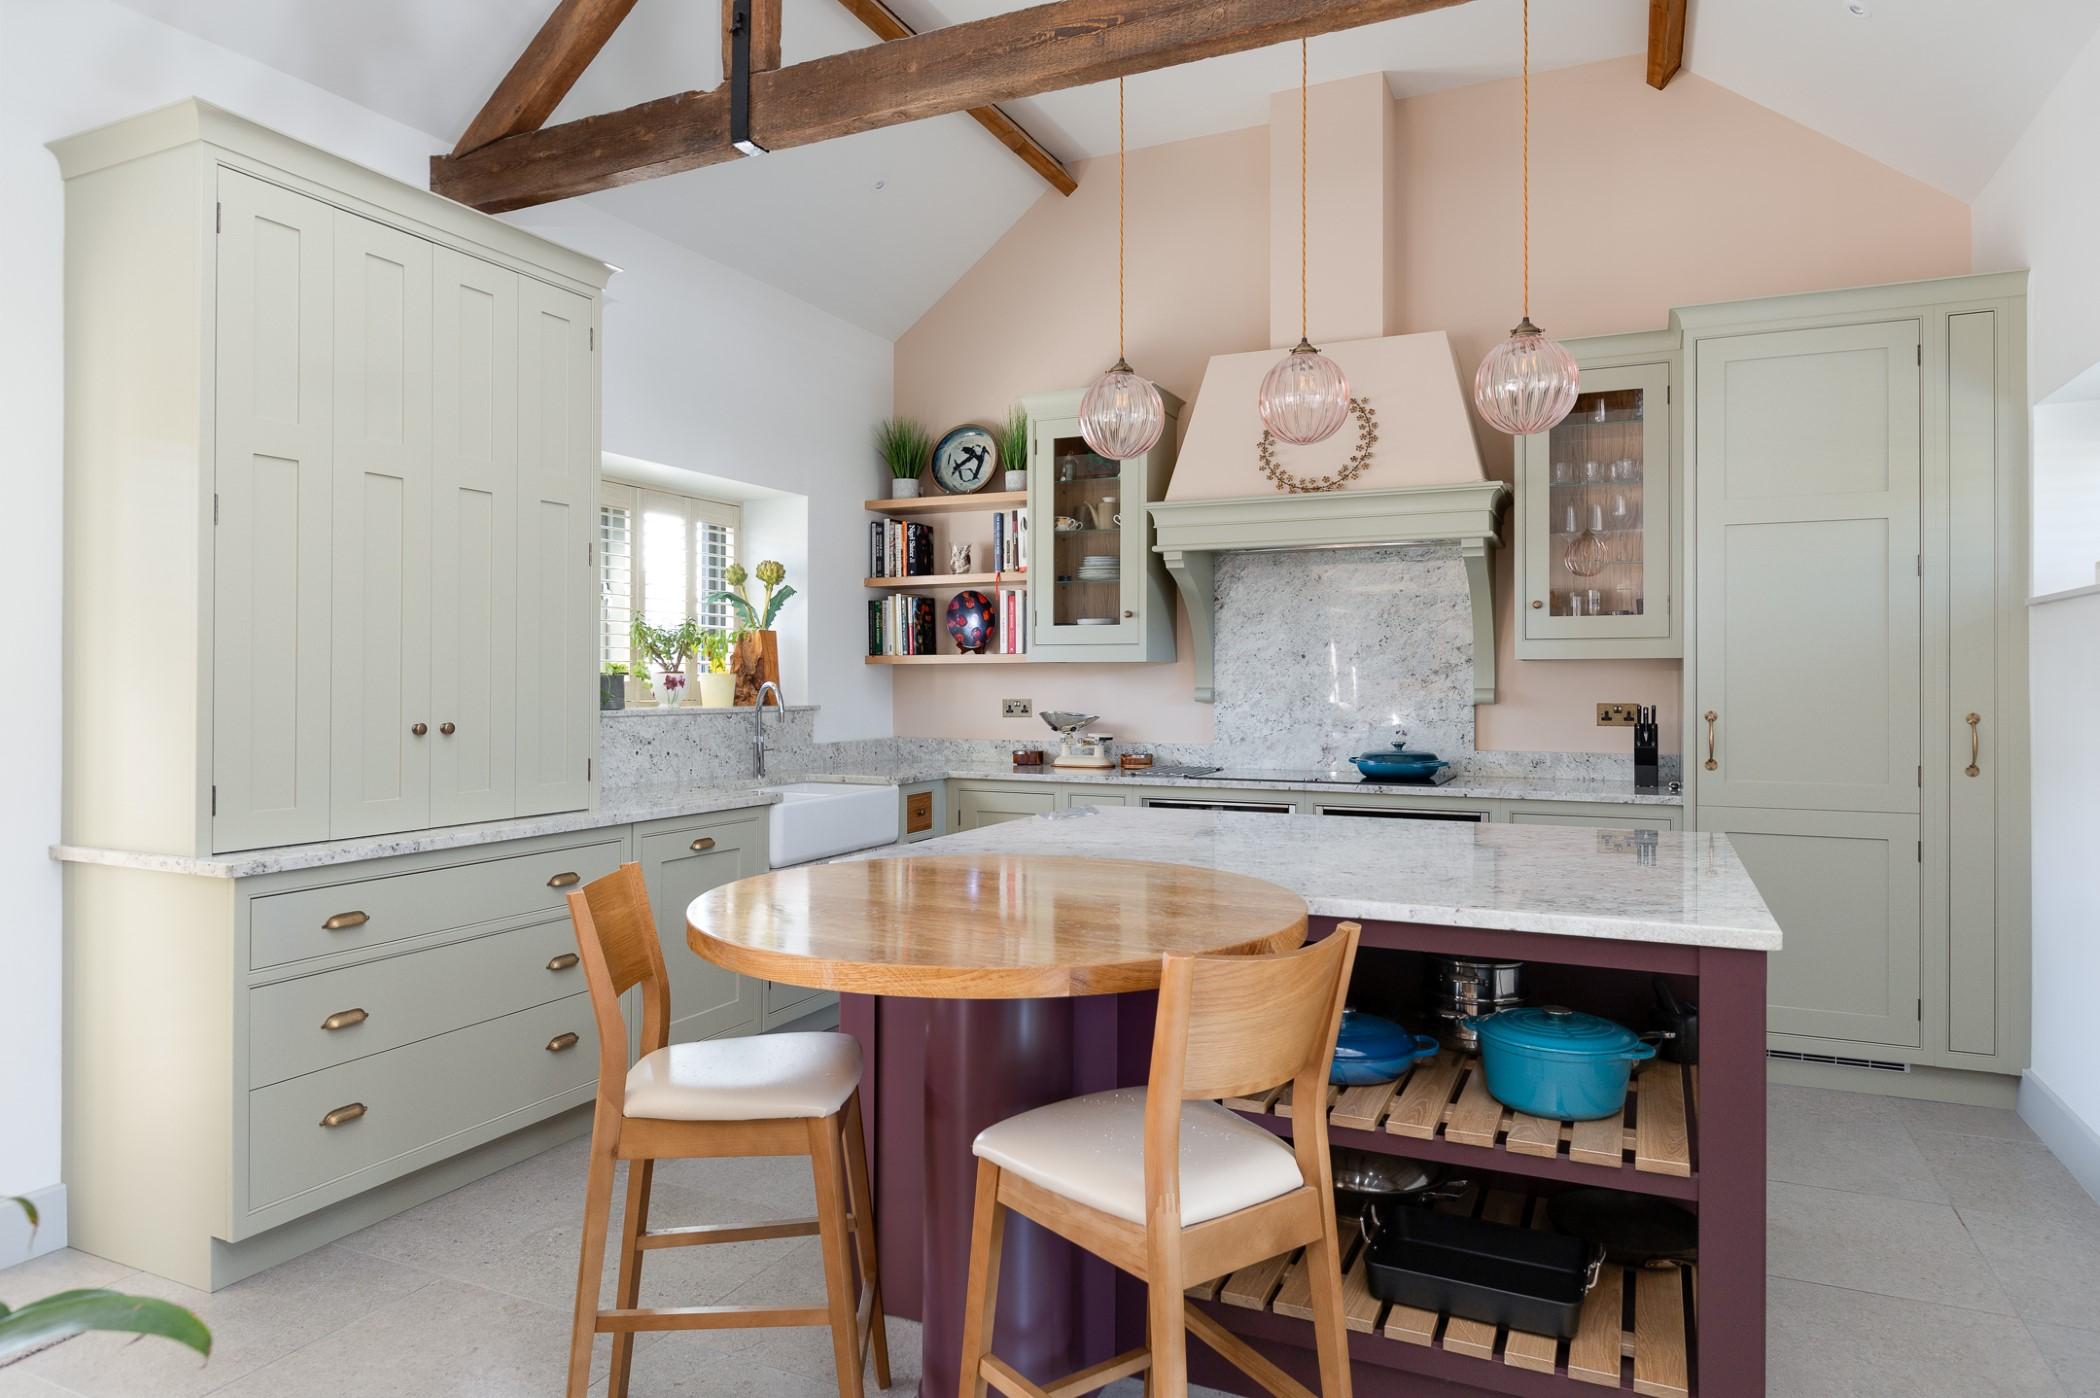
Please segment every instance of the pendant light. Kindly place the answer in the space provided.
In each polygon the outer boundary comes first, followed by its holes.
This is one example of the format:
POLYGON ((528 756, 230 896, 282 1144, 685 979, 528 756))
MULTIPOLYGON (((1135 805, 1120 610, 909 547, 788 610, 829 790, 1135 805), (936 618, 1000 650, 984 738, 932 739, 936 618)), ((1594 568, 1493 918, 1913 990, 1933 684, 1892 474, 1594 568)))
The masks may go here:
POLYGON ((1567 350, 1536 327, 1529 318, 1529 136, 1530 114, 1529 81, 1529 0, 1523 0, 1523 124, 1522 128, 1523 274, 1523 317, 1507 338, 1483 359, 1475 376, 1476 403, 1484 419, 1497 430, 1516 436, 1542 433, 1563 421, 1576 403, 1580 370, 1567 350))
POLYGON ((1307 335, 1308 238, 1307 141, 1309 68, 1307 42, 1301 38, 1301 341, 1266 376, 1260 388, 1257 407, 1267 430, 1278 439, 1297 445, 1313 444, 1336 434, 1350 414, 1350 388, 1341 367, 1312 346, 1307 335))
POLYGON ((1087 390, 1080 407, 1080 431, 1089 448, 1103 457, 1120 461, 1144 455, 1159 440, 1165 423, 1164 405, 1157 387, 1133 371, 1124 356, 1124 273, 1127 193, 1124 81, 1118 78, 1119 151, 1118 156, 1118 361, 1087 390))

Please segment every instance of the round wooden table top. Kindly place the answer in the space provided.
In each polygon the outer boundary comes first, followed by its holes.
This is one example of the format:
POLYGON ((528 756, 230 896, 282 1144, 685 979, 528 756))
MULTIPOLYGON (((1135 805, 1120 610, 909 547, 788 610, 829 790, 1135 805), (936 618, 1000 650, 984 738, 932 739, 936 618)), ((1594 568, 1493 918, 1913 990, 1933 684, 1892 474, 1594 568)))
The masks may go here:
POLYGON ((740 880, 700 895, 687 908, 688 946, 703 958, 744 975, 815 988, 864 994, 951 999, 1047 998, 1156 989, 1162 953, 1253 954, 1294 949, 1305 941, 1308 907, 1300 896, 1276 885, 1242 875, 1165 863, 980 853, 867 860, 792 868, 740 880))

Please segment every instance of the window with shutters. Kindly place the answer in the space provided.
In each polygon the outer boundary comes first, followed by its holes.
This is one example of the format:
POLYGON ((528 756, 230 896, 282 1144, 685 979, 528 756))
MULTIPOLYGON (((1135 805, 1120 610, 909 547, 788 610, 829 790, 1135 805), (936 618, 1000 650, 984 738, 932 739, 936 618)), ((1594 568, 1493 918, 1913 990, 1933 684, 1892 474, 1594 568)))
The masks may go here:
POLYGON ((629 631, 637 614, 657 626, 675 626, 688 616, 710 629, 730 629, 734 621, 726 605, 708 602, 709 595, 727 588, 724 572, 735 560, 741 520, 738 505, 606 482, 600 505, 601 609, 601 663, 633 664, 629 631))

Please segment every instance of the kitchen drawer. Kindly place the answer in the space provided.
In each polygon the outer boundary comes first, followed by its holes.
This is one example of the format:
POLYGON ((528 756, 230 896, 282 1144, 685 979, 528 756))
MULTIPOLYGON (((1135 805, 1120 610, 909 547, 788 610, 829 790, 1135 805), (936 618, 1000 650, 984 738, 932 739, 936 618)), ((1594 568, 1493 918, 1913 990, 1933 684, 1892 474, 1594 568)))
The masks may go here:
POLYGON ((488 1121, 588 1088, 598 1072, 596 1034, 589 997, 586 992, 249 1092, 249 1212, 360 1173, 360 1190, 428 1162, 400 1159, 488 1121), (364 1113, 330 1128, 323 1118, 358 1104, 364 1113), (572 1047, 556 1051, 548 1047, 566 1033, 578 1036, 572 1047))
POLYGON ((784 1013, 804 1004, 834 994, 830 991, 780 982, 767 981, 763 983, 762 1000, 763 1011, 769 1022, 777 1022, 786 1017, 784 1013))
POLYGON ((1056 793, 1050 789, 1021 791, 964 787, 956 791, 956 829, 967 830, 1048 813, 1054 809, 1056 793))
POLYGON ((566 918, 255 988, 249 991, 249 1086, 261 1087, 581 992, 585 985, 571 922, 566 918))
POLYGON ((1673 817, 1665 815, 1633 815, 1634 808, 1630 808, 1625 816, 1582 815, 1517 811, 1510 816, 1512 823, 1602 828, 1617 828, 1669 832, 1677 828, 1673 817))
POLYGON ((566 915, 566 890, 612 872, 620 863, 623 843, 617 837, 598 843, 428 869, 258 897, 251 903, 251 967, 261 968, 478 923, 537 914, 566 915))
POLYGON ((1090 807, 1129 807, 1137 804, 1137 795, 1133 792, 1081 787, 1059 792, 1059 808, 1064 809, 1076 809, 1090 807))

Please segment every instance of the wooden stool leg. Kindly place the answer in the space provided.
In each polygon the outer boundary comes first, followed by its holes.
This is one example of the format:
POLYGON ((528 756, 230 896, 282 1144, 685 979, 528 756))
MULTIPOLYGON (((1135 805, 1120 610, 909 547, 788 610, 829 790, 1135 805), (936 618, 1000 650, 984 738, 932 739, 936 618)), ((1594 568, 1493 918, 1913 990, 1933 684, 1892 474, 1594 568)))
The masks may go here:
POLYGON ((988 1386, 981 1373, 982 1361, 988 1353, 994 1329, 1006 1210, 997 1202, 1002 1170, 990 1160, 979 1158, 967 1279, 962 1353, 959 1374, 962 1398, 986 1398, 988 1386))
POLYGON ((1147 1324, 1152 1362, 1147 1375, 1156 1398, 1187 1398, 1187 1356, 1182 1275, 1178 1257, 1167 1259, 1155 1248, 1148 1267, 1151 1273, 1147 1285, 1147 1324))
POLYGON ((1333 1209, 1323 1209, 1322 1234, 1306 1247, 1305 1263, 1310 1284, 1316 1343, 1319 1362, 1321 1398, 1351 1398, 1351 1365, 1340 1275, 1341 1251, 1333 1209))
POLYGON ((843 1124, 838 1114, 829 1117, 808 1119, 809 1136, 830 1321, 841 1398, 863 1398, 862 1370, 850 1257, 850 1243, 845 1218, 847 1203, 844 1165, 842 1155, 843 1124))
POLYGON ((873 1355, 876 1386, 886 1389, 892 1384, 877 1252, 873 1199, 870 1184, 858 1088, 849 1099, 845 1117, 845 1148, 850 1207, 855 1219, 861 1284, 870 1294, 870 1345, 873 1355))
MULTIPOLYGON (((1155 1393, 1155 1375, 1154 1368, 1149 1364, 1144 1373, 1143 1384, 1143 1391, 1145 1398, 1152 1398, 1155 1393)), ((1147 1330, 1147 1346, 1149 1353, 1155 1344, 1148 1315, 1147 1330)))
MULTIPOLYGON (((628 1183, 621 1238, 615 1306, 623 1310, 639 1307, 640 1271, 644 1254, 638 1242, 646 1227, 654 1164, 653 1160, 633 1160, 628 1163, 628 1183)), ((613 1335, 610 1373, 607 1388, 608 1398, 626 1398, 631 1370, 635 1332, 622 1330, 613 1335)))
POLYGON ((569 1398, 587 1398, 589 1378, 614 1183, 614 1130, 602 1121, 594 1129, 590 1150, 586 1198, 567 1392, 569 1398))

